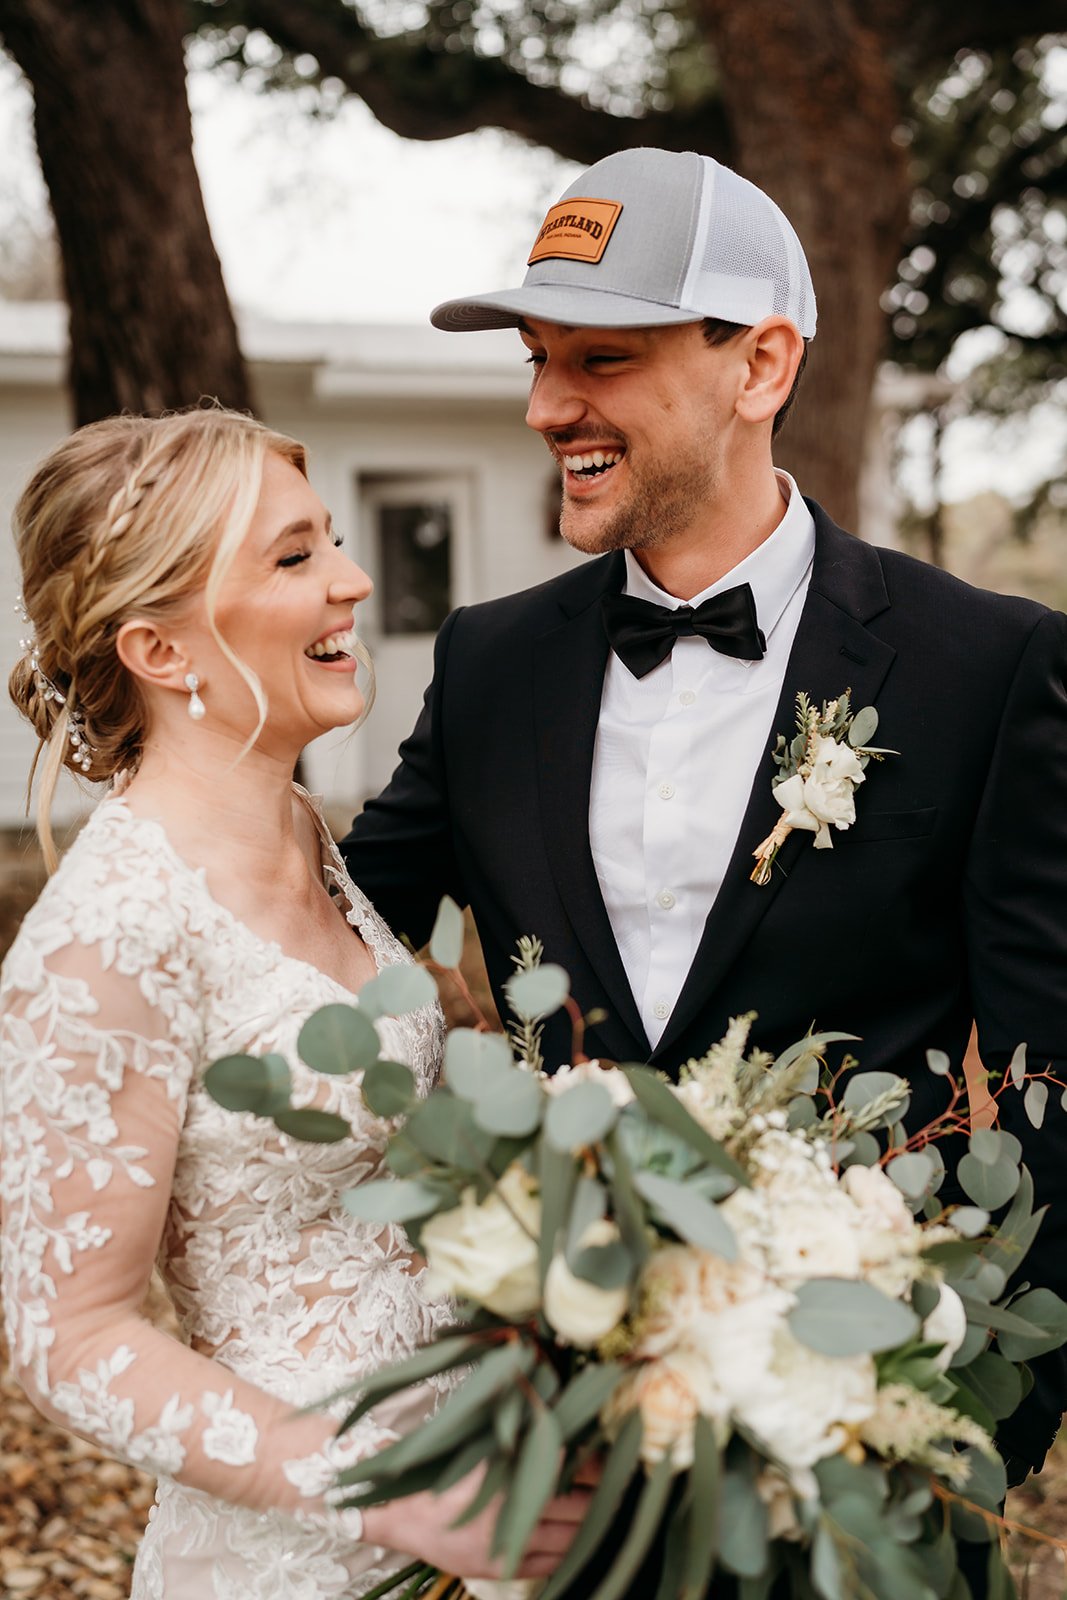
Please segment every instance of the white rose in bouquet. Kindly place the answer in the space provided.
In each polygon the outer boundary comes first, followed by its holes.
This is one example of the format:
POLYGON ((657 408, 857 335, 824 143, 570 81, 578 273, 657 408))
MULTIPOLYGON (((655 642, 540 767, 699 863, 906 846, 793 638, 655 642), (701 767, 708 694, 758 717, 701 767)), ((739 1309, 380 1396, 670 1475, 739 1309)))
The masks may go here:
POLYGON ((429 1268, 428 1290, 442 1298, 470 1298, 502 1318, 518 1319, 532 1314, 540 1304, 538 1258, 541 1205, 530 1176, 516 1163, 507 1169, 494 1189, 479 1204, 473 1187, 465 1189, 459 1206, 431 1217, 422 1230, 421 1243, 429 1268))
POLYGON ((635 1093, 624 1073, 615 1067, 602 1067, 596 1059, 573 1065, 564 1063, 543 1080, 543 1087, 550 1096, 558 1096, 581 1082, 594 1082, 605 1089, 617 1107, 622 1108, 633 1102, 635 1093))
MULTIPOLYGON (((547 1321, 567 1343, 579 1349, 591 1349, 616 1326, 625 1314, 629 1300, 629 1284, 607 1290, 571 1272, 563 1253, 554 1255, 546 1274, 543 1309, 547 1321)), ((591 1224, 584 1232, 580 1241, 581 1249, 614 1244, 620 1237, 617 1226, 605 1218, 591 1224)))
POLYGON ((750 1396, 741 1398, 734 1408, 738 1421, 766 1445, 769 1454, 790 1476, 841 1450, 847 1442, 849 1431, 868 1419, 876 1407, 877 1379, 875 1364, 871 1356, 826 1357, 797 1342, 786 1325, 778 1325, 767 1381, 750 1396))
POLYGON ((943 1371, 947 1370, 953 1357, 962 1345, 967 1332, 967 1315, 958 1293, 943 1282, 940 1286, 940 1297, 937 1304, 924 1321, 922 1331, 924 1342, 941 1344, 942 1348, 934 1363, 943 1371))

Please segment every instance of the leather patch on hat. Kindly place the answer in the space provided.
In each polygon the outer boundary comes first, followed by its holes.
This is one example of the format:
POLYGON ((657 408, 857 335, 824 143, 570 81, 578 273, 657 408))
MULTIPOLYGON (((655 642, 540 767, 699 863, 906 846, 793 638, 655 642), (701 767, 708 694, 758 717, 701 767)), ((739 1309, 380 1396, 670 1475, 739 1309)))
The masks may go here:
POLYGON ((558 204, 550 209, 538 234, 527 262, 528 266, 547 258, 561 258, 595 264, 600 261, 622 209, 622 203, 592 198, 575 197, 558 204))

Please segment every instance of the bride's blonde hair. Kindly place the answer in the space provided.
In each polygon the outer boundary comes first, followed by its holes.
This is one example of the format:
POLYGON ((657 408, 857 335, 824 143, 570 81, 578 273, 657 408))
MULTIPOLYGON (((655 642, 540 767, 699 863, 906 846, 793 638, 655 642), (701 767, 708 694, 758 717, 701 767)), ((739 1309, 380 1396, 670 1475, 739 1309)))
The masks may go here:
MULTIPOLYGON (((247 682, 260 717, 245 749, 256 741, 268 711, 259 679, 235 654, 215 626, 215 605, 222 584, 256 510, 267 452, 276 453, 307 476, 305 447, 243 414, 212 405, 157 418, 122 416, 84 426, 59 445, 37 469, 14 509, 13 526, 23 581, 23 605, 33 636, 9 677, 10 696, 40 737, 29 780, 42 762, 35 821, 49 871, 58 863, 50 819, 55 790, 62 767, 100 782, 138 766, 146 737, 147 709, 136 679, 122 665, 114 645, 119 628, 128 618, 165 619, 203 589, 209 624, 219 646, 247 682)), ((369 655, 360 646, 359 659, 369 668, 369 655)), ((374 697, 372 679, 363 715, 374 697)))

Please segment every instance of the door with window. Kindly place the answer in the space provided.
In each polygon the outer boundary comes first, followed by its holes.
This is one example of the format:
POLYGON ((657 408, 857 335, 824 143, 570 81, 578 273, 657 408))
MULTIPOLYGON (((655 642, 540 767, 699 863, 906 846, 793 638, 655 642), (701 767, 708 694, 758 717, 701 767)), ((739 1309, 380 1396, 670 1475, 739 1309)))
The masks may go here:
POLYGON ((361 560, 375 582, 375 593, 364 609, 363 633, 374 655, 377 684, 376 705, 360 737, 366 740, 368 790, 373 794, 386 782, 396 763, 398 745, 414 726, 431 673, 434 638, 449 611, 465 597, 470 556, 470 493, 468 483, 460 476, 402 475, 363 475, 359 483, 361 560))

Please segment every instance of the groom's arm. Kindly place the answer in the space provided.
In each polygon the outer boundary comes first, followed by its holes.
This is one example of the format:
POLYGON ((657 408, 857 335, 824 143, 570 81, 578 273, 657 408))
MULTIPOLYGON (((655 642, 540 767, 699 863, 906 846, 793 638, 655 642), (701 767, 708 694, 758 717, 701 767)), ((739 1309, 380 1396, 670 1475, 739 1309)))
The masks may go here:
MULTIPOLYGON (((1016 1045, 1025 1041, 1031 1071, 1049 1070, 1067 1083, 1067 616, 1046 612, 1034 626, 1021 653, 1006 700, 971 845, 965 881, 965 913, 970 976, 981 1057, 988 1072, 1004 1075, 1016 1045)), ((1020 1276, 1067 1298, 1067 1117, 1053 1083, 1042 1128, 1036 1131, 1023 1113, 1020 1096, 1009 1090, 1001 1100, 1001 1124, 1022 1139, 1025 1162, 1034 1178, 1036 1203, 1050 1208, 1020 1276)), ((1035 1392, 1002 1432, 1002 1444, 1028 1464, 1039 1464, 1067 1403, 1067 1360, 1059 1352, 1037 1363, 1035 1392)))
POLYGON ((449 615, 439 633, 434 650, 434 673, 416 726, 399 750, 400 762, 385 790, 365 806, 339 845, 352 878, 369 897, 396 933, 407 936, 417 949, 428 941, 441 896, 448 894, 461 905, 467 904, 468 893, 455 858, 446 779, 441 709, 448 654, 458 610, 449 615))

